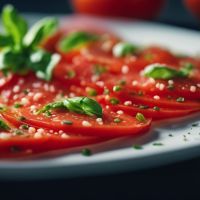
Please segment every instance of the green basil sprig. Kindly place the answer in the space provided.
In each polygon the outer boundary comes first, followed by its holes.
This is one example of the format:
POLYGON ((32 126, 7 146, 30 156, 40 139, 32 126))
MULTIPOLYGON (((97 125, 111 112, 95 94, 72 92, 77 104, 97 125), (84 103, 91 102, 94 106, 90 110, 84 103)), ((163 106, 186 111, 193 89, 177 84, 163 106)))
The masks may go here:
POLYGON ((167 80, 175 78, 188 78, 191 73, 194 67, 193 66, 191 63, 185 63, 183 67, 178 70, 174 69, 169 66, 161 64, 152 64, 146 67, 143 72, 144 76, 149 77, 156 79, 162 79, 167 80))
POLYGON ((48 104, 38 111, 37 114, 48 112, 49 110, 58 109, 66 109, 69 111, 81 114, 83 114, 91 116, 102 117, 102 107, 94 100, 87 97, 74 97, 72 98, 68 98, 61 101, 55 102, 48 104))
POLYGON ((48 52, 40 47, 41 42, 43 41, 57 30, 58 22, 55 18, 45 18, 41 20, 35 24, 28 30, 28 26, 26 21, 17 11, 12 5, 8 5, 3 8, 2 15, 3 26, 5 30, 5 34, 0 34, 0 49, 1 47, 0 56, 0 70, 6 72, 10 71, 19 74, 25 74, 29 71, 34 71, 39 78, 46 80, 50 80, 52 76, 52 72, 54 68, 60 60, 60 56, 57 54, 52 54, 48 52))
POLYGON ((64 37, 60 42, 59 45, 60 50, 64 52, 68 52, 68 51, 77 49, 83 45, 93 41, 95 41, 100 37, 97 35, 85 32, 80 31, 78 32, 73 32, 64 37))

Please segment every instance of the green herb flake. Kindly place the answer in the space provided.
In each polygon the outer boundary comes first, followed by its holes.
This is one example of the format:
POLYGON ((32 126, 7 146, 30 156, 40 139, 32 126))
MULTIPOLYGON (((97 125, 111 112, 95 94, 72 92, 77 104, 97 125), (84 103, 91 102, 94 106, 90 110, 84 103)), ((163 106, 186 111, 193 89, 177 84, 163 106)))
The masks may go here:
POLYGON ((109 89, 105 88, 104 91, 104 95, 109 95, 110 92, 109 89))
POLYGON ((158 111, 160 111, 160 108, 158 106, 155 106, 154 105, 153 110, 158 111))
POLYGON ((91 88, 87 88, 86 91, 88 96, 96 96, 97 95, 97 91, 95 89, 91 88))
POLYGON ((114 118, 114 120, 112 120, 116 123, 118 123, 122 122, 122 119, 118 118, 114 118))
POLYGON ((19 119, 19 121, 25 121, 27 119, 23 116, 20 116, 19 119))
POLYGON ((143 96, 143 91, 139 91, 138 94, 138 96, 143 96))
POLYGON ((99 64, 95 64, 94 67, 94 74, 99 76, 100 75, 101 75, 106 72, 107 72, 107 68, 106 67, 99 64))
POLYGON ((132 145, 132 148, 138 150, 142 150, 144 148, 140 145, 132 145))
POLYGON ((19 108, 23 106, 23 105, 19 103, 15 103, 14 106, 14 108, 19 108))
POLYGON ((176 100, 176 101, 181 103, 185 101, 185 98, 183 97, 178 97, 176 100))
POLYGON ((63 120, 61 123, 61 124, 66 125, 72 125, 74 123, 71 121, 67 120, 63 120))
POLYGON ((175 89, 174 85, 168 85, 167 88, 169 90, 174 90, 175 89))
POLYGON ((156 142, 152 144, 154 145, 152 146, 163 146, 163 143, 158 142, 156 142))
POLYGON ((150 107, 146 105, 141 105, 140 104, 139 109, 148 109, 150 107))
POLYGON ((137 113, 136 115, 136 119, 140 122, 145 122, 146 120, 146 119, 142 113, 137 113))
POLYGON ((113 91, 116 92, 123 90, 122 89, 122 87, 118 85, 116 85, 113 87, 113 91))
POLYGON ((108 101, 113 105, 115 105, 119 104, 119 100, 116 98, 112 98, 108 101))
POLYGON ((76 72, 73 70, 69 70, 67 73, 68 78, 72 79, 73 78, 76 76, 76 72))
POLYGON ((91 150, 87 148, 83 149, 82 148, 81 154, 84 156, 91 156, 92 154, 91 150))
POLYGON ((24 125, 21 125, 21 128, 25 130, 28 130, 29 128, 30 127, 26 124, 22 124, 24 125))
POLYGON ((193 122, 192 127, 196 127, 199 126, 199 123, 194 123, 193 122))
POLYGON ((123 86, 126 85, 126 81, 125 80, 121 80, 120 79, 119 84, 123 86))
POLYGON ((23 135, 23 132, 21 130, 17 129, 14 131, 15 135, 23 135))
POLYGON ((1 118, 0 120, 0 129, 3 130, 7 131, 11 129, 10 128, 7 124, 8 123, 5 123, 1 118))

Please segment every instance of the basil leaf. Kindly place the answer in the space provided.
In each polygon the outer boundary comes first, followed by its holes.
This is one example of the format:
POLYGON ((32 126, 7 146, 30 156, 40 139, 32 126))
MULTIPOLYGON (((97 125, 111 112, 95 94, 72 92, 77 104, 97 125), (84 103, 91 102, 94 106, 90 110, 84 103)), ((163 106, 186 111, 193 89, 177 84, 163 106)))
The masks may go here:
POLYGON ((13 44, 12 38, 10 36, 2 35, 0 33, 0 48, 5 47, 12 46, 13 44))
POLYGON ((58 21, 54 18, 45 18, 39 21, 31 27, 31 28, 25 36, 23 40, 24 45, 28 47, 33 47, 39 44, 43 40, 47 37, 54 33, 56 30, 58 25, 58 21))
POLYGON ((67 52, 71 50, 77 49, 81 47, 83 45, 96 40, 100 37, 98 36, 97 35, 85 32, 74 32, 72 33, 71 33, 65 37, 60 41, 59 46, 60 50, 64 51, 62 52, 67 52))
POLYGON ((29 68, 36 72, 37 77, 43 79, 47 81, 51 80, 54 67, 57 65, 60 60, 60 55, 58 54, 52 54, 43 50, 39 49, 31 53, 27 64, 29 68))
POLYGON ((72 97, 74 98, 70 98, 63 100, 63 105, 70 111, 82 114, 85 114, 84 110, 83 110, 81 102, 82 102, 83 97, 72 97))
POLYGON ((146 77, 150 77, 156 79, 162 79, 167 80, 175 78, 184 78, 189 76, 193 68, 193 66, 188 66, 182 67, 179 71, 170 67, 166 65, 158 64, 153 64, 148 66, 144 69, 143 73, 146 77))
POLYGON ((178 72, 180 77, 188 77, 191 73, 194 67, 192 63, 184 63, 183 67, 178 71, 180 72, 178 72))
POLYGON ((124 42, 121 42, 117 44, 113 47, 113 55, 116 57, 123 57, 129 55, 130 55, 136 52, 137 48, 137 47, 132 44, 124 42))
POLYGON ((11 71, 16 73, 20 73, 24 72, 25 68, 25 61, 24 57, 23 52, 16 51, 12 49, 8 48, 0 52, 0 70, 4 70, 11 71))
POLYGON ((102 117, 102 108, 95 100, 85 97, 82 100, 81 104, 82 106, 83 111, 84 109, 85 114, 92 116, 94 115, 98 117, 102 117))
POLYGON ((85 97, 75 97, 71 98, 65 99, 61 101, 55 102, 48 104, 36 113, 38 114, 43 113, 53 109, 62 108, 64 108, 72 112, 83 114, 87 115, 92 116, 102 117, 102 108, 95 100, 85 97))
POLYGON ((22 43, 22 40, 27 31, 27 23, 23 17, 18 14, 18 13, 12 5, 8 5, 4 7, 2 13, 2 17, 3 25, 8 35, 9 35, 13 38, 14 44, 18 47, 20 47, 22 43))
POLYGON ((0 130, 2 130, 6 131, 10 130, 10 128, 1 118, 0 121, 0 130))

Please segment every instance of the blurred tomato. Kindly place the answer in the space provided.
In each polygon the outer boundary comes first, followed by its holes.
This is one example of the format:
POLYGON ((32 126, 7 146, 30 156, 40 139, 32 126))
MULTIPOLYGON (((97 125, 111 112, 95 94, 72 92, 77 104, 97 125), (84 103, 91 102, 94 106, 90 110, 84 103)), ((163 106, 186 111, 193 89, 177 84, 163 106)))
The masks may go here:
POLYGON ((200 19, 200 0, 185 0, 185 3, 189 10, 196 16, 200 19))
POLYGON ((157 16, 159 13, 165 1, 166 0, 72 0, 72 1, 75 11, 82 13, 98 15, 102 16, 123 17, 135 18, 144 19, 151 19, 157 16))

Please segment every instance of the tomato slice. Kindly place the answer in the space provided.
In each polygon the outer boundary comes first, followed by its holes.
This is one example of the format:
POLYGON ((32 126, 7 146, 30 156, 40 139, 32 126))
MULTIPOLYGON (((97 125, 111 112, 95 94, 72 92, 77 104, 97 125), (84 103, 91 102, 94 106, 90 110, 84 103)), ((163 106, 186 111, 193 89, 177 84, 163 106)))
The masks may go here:
POLYGON ((0 157, 3 158, 3 157, 7 158, 27 156, 55 150, 67 149, 75 147, 82 146, 102 142, 108 139, 91 136, 93 137, 87 136, 80 136, 70 135, 63 132, 64 131, 58 132, 53 132, 50 130, 45 128, 29 126, 26 124, 19 123, 14 120, 9 121, 0 114, 0 119, 4 121, 11 129, 7 131, 1 131, 0 136, 0 157), (22 127, 25 125, 26 128, 22 127))
POLYGON ((151 119, 147 119, 145 123, 140 122, 136 120, 135 116, 131 116, 126 114, 122 115, 119 115, 113 111, 105 108, 103 112, 102 122, 98 122, 96 118, 84 115, 68 112, 65 110, 57 110, 53 111, 51 117, 46 116, 43 114, 37 115, 32 113, 28 107, 23 107, 25 108, 11 109, 6 111, 1 114, 9 121, 11 121, 14 123, 20 123, 20 117, 23 116, 24 120, 23 122, 31 126, 42 127, 53 130, 58 131, 63 131, 75 135, 83 135, 103 137, 119 137, 123 136, 134 135, 146 132, 149 128, 151 123, 151 119), (71 122, 72 124, 68 125, 62 122, 66 121, 66 120, 71 122), (120 123, 115 122, 115 118, 116 119, 120 118, 120 123))
POLYGON ((154 120, 159 120, 169 118, 183 117, 184 116, 193 113, 198 110, 190 109, 185 109, 183 110, 163 108, 157 108, 158 109, 157 111, 155 106, 155 110, 154 108, 149 108, 144 105, 136 106, 137 105, 127 106, 120 104, 121 105, 113 106, 110 105, 111 109, 120 112, 118 111, 122 111, 125 113, 134 116, 137 112, 141 113, 146 117, 151 118, 154 120))

